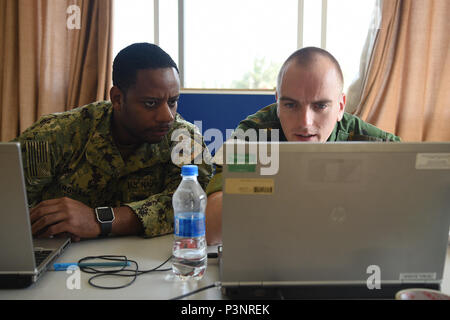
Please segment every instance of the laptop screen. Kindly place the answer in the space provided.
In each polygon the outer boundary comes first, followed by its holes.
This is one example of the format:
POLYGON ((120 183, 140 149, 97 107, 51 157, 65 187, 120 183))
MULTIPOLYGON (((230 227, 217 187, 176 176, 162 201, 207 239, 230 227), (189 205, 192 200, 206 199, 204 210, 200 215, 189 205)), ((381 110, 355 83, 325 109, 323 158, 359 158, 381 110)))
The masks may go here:
POLYGON ((224 168, 223 221, 223 252, 221 264, 221 279, 224 285, 273 285, 306 284, 311 285, 334 284, 365 284, 374 270, 379 270, 381 283, 424 282, 440 283, 442 278, 449 232, 450 210, 450 143, 309 143, 263 143, 253 146, 248 142, 244 152, 227 143, 224 168))

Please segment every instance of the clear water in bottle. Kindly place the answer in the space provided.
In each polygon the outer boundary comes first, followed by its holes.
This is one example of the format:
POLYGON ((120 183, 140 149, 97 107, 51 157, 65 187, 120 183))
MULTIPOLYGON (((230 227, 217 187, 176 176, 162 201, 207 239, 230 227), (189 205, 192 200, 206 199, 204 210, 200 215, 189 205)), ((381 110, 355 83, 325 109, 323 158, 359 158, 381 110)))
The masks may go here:
POLYGON ((201 279, 206 271, 207 263, 207 246, 205 236, 205 219, 206 195, 197 180, 198 170, 197 166, 188 165, 182 167, 182 173, 183 179, 173 196, 173 204, 175 219, 175 229, 173 249, 172 269, 174 274, 179 278, 184 280, 191 279, 201 279))

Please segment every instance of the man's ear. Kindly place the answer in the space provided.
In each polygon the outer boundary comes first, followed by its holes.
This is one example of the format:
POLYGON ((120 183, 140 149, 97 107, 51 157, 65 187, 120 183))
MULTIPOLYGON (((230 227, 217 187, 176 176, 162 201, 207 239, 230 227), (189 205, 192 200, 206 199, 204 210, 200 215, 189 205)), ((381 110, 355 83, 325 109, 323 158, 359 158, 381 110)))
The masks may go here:
POLYGON ((120 90, 117 86, 113 86, 110 90, 110 98, 114 109, 120 111, 124 101, 124 95, 121 89, 120 90))
POLYGON ((337 121, 341 121, 345 112, 346 101, 346 97, 345 93, 341 93, 341 95, 339 101, 339 108, 338 117, 337 121))

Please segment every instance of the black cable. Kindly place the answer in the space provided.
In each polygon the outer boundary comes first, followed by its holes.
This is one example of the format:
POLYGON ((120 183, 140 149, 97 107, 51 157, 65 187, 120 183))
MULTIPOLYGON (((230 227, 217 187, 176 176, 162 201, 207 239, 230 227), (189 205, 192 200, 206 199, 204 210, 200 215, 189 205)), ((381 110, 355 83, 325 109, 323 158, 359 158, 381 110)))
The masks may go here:
MULTIPOLYGON (((125 256, 117 255, 102 255, 100 256, 88 256, 83 258, 78 261, 78 265, 89 260, 106 260, 111 261, 124 262, 124 266, 119 267, 116 269, 100 270, 93 267, 81 266, 80 270, 85 273, 94 274, 88 281, 91 286, 102 289, 118 289, 127 287, 134 283, 137 277, 140 275, 152 272, 161 272, 170 270, 173 268, 159 269, 172 259, 172 255, 158 266, 148 270, 140 270, 137 262, 133 260, 129 259, 125 256), (132 281, 120 286, 112 286, 108 287, 95 284, 93 280, 106 276, 132 277, 132 281), (133 269, 127 269, 128 263, 134 264, 135 268, 133 269)), ((170 300, 177 300, 210 288, 217 286, 217 282, 209 286, 201 288, 178 297, 174 298, 170 300)), ((218 258, 218 253, 208 253, 208 258, 218 258)))
POLYGON ((157 267, 147 270, 140 270, 137 262, 129 259, 125 256, 104 255, 102 256, 89 256, 81 259, 77 262, 79 264, 88 260, 98 259, 102 260, 125 262, 125 265, 117 269, 109 270, 99 270, 95 268, 91 267, 80 267, 80 270, 86 273, 95 274, 87 281, 91 286, 102 289, 118 289, 130 286, 136 279, 140 275, 152 272, 161 271, 168 271, 172 268, 162 269, 158 269, 160 268, 169 261, 171 260, 172 256, 171 256, 157 267), (93 280, 104 276, 131 277, 132 277, 132 280, 124 285, 107 287, 98 285, 93 282, 93 280), (135 269, 127 269, 127 263, 129 262, 135 265, 135 269), (129 273, 131 274, 123 274, 123 272, 129 273))
POLYGON ((175 297, 169 300, 179 300, 189 296, 200 292, 209 289, 220 286, 220 284, 221 283, 217 282, 216 283, 203 287, 188 293, 175 297))

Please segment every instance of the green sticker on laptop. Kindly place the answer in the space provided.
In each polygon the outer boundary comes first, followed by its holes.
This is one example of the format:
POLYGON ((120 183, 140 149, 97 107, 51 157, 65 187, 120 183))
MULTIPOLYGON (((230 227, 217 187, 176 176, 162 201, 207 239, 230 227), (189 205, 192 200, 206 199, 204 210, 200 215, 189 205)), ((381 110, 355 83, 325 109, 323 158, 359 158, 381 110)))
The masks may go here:
POLYGON ((256 172, 256 155, 254 154, 229 154, 231 155, 227 155, 227 167, 229 172, 256 172))

